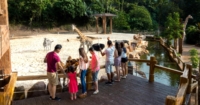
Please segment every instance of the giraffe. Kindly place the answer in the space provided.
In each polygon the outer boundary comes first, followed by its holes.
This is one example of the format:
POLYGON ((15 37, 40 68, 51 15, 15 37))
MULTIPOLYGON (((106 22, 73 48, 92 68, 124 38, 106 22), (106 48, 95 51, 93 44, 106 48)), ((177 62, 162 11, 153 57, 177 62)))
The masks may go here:
POLYGON ((77 33, 80 37, 80 48, 83 47, 85 51, 85 44, 87 47, 87 51, 88 53, 89 49, 92 45, 92 39, 87 37, 88 36, 83 35, 78 28, 75 27, 75 25, 72 25, 72 30, 77 32, 77 33))
POLYGON ((183 39, 182 37, 183 41, 184 41, 186 34, 185 30, 186 32, 186 27, 189 19, 193 19, 194 18, 190 15, 188 15, 185 20, 183 24, 183 37, 182 35, 183 39))
POLYGON ((185 30, 186 32, 186 27, 189 19, 193 19, 194 18, 190 15, 188 15, 183 23, 183 33, 182 38, 179 38, 179 53, 182 54, 183 50, 183 43, 185 39, 186 34, 185 30))

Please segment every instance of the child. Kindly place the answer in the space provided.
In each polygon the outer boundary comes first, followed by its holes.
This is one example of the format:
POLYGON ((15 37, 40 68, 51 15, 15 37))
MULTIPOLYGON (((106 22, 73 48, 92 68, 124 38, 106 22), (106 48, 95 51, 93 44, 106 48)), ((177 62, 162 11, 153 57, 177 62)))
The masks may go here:
POLYGON ((100 69, 99 60, 99 59, 96 53, 95 53, 93 48, 91 48, 93 47, 89 48, 89 50, 92 55, 91 62, 91 67, 90 65, 92 72, 93 80, 95 87, 95 92, 92 94, 98 94, 99 93, 98 84, 98 80, 97 76, 98 78, 98 73, 100 69))
POLYGON ((71 95, 71 100, 77 99, 76 98, 76 94, 78 91, 77 79, 75 70, 73 66, 69 66, 68 69, 68 82, 69 92, 71 95))

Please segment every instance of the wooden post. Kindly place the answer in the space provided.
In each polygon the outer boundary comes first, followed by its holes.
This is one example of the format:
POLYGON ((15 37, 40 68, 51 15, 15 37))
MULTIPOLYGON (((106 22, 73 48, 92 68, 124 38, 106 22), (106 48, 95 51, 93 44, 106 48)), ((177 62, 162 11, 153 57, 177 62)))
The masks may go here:
POLYGON ((0 16, 0 25, 9 25, 8 18, 8 7, 7 0, 1 0, 0 4, 1 2, 0 6, 1 4, 1 8, 2 14, 0 16))
POLYGON ((175 105, 176 99, 174 96, 167 96, 165 101, 165 105, 175 105))
POLYGON ((92 73, 91 69, 88 69, 87 71, 86 80, 86 84, 87 90, 91 90, 92 88, 92 73))
POLYGON ((98 18, 100 17, 95 17, 96 21, 96 32, 98 35, 98 29, 99 27, 98 22, 98 18))
POLYGON ((110 17, 110 34, 112 34, 112 17, 110 17))
POLYGON ((103 33, 106 34, 106 17, 104 15, 102 18, 103 25, 102 23, 103 27, 103 33))
POLYGON ((191 64, 187 64, 187 69, 189 70, 188 73, 188 81, 189 81, 187 90, 187 94, 191 93, 191 91, 189 90, 191 90, 192 76, 192 65, 191 64))
POLYGON ((182 54, 183 50, 182 45, 183 47, 183 39, 181 38, 179 38, 179 53, 182 54))
POLYGON ((154 82, 154 67, 156 63, 156 61, 155 57, 151 57, 150 60, 150 66, 149 77, 149 81, 150 83, 154 82))

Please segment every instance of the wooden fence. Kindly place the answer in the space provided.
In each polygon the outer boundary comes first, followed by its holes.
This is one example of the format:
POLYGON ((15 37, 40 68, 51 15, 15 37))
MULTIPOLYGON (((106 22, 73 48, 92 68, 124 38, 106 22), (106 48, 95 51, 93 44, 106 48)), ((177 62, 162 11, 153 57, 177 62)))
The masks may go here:
MULTIPOLYGON (((15 72, 13 73, 8 77, 9 79, 8 80, 8 84, 6 84, 6 85, 3 90, 4 91, 0 91, 0 105, 11 105, 11 104, 13 97, 15 85, 17 78, 17 73, 15 72)), ((3 80, 1 80, 1 82, 5 82, 7 79, 3 80)))
POLYGON ((198 105, 198 88, 197 90, 198 83, 197 81, 193 81, 193 77, 194 79, 195 77, 196 76, 192 75, 192 66, 189 64, 188 63, 183 72, 178 70, 165 67, 161 66, 156 64, 157 62, 155 58, 156 57, 151 57, 150 60, 145 60, 133 59, 129 59, 129 61, 141 62, 145 62, 150 66, 149 73, 149 82, 154 82, 154 69, 156 68, 170 72, 175 73, 181 75, 180 78, 180 83, 177 95, 175 96, 170 96, 170 95, 166 97, 165 105, 180 105, 184 104, 188 105, 190 102, 190 98, 191 94, 193 91, 193 90, 197 91, 195 92, 196 94, 195 105, 198 105), (186 98, 186 95, 189 96, 187 100, 186 98))

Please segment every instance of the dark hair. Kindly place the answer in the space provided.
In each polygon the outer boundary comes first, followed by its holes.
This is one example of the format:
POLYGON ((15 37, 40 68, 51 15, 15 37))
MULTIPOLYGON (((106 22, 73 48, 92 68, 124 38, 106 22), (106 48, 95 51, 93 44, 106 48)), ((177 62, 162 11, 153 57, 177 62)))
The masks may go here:
POLYGON ((117 41, 115 44, 115 47, 118 53, 118 56, 120 56, 122 52, 122 50, 119 43, 117 41))
POLYGON ((108 40, 107 43, 110 47, 112 45, 112 41, 110 40, 108 40))
POLYGON ((57 44, 54 49, 55 50, 63 48, 62 47, 62 45, 61 44, 57 44))
POLYGON ((95 48, 91 47, 90 46, 89 51, 93 51, 92 52, 95 50, 93 49, 95 48))
POLYGON ((122 49, 123 47, 124 49, 124 42, 122 42, 120 44, 122 49))
POLYGON ((69 66, 67 69, 69 73, 70 72, 74 73, 75 71, 74 67, 73 66, 69 66))
POLYGON ((79 55, 83 58, 85 63, 89 62, 88 61, 88 59, 87 54, 86 54, 84 49, 83 48, 79 48, 79 55))

